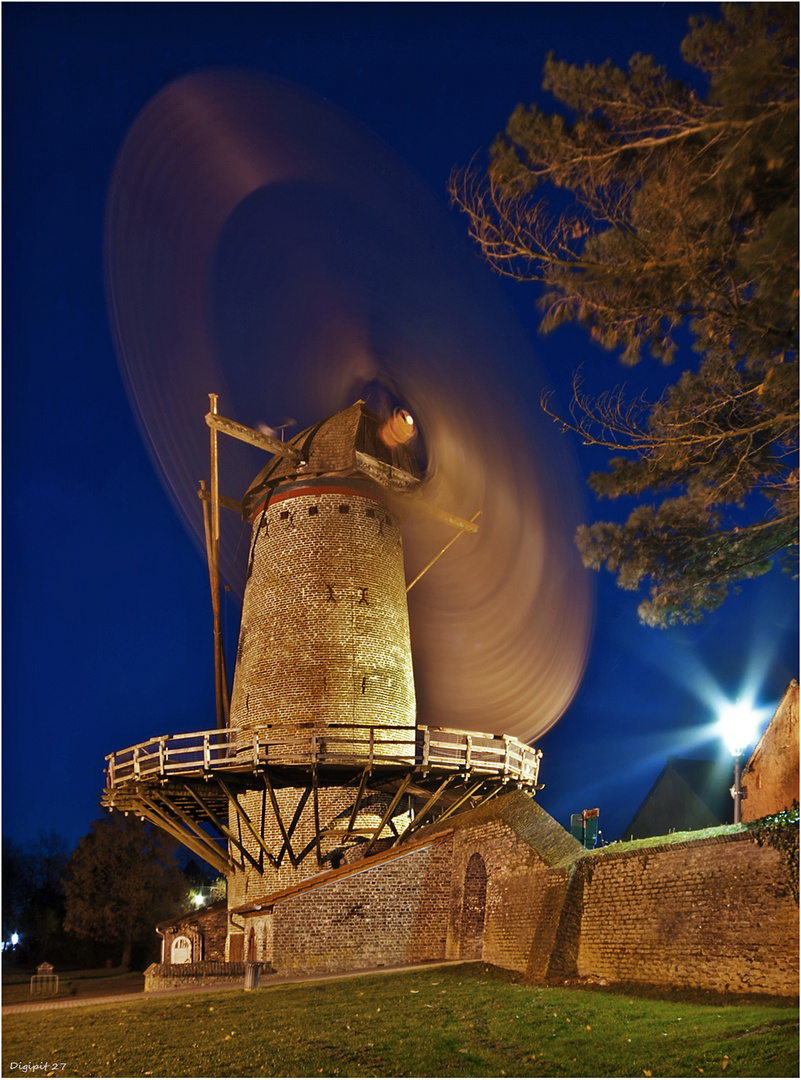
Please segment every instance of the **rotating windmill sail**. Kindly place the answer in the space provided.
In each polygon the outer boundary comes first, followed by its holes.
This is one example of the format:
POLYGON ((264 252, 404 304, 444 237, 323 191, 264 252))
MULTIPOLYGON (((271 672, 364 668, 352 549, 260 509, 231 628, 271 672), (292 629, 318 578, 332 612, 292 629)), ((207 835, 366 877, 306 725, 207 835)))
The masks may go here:
MULTIPOLYGON (((254 428, 289 414, 304 428, 362 398, 380 414, 402 405, 415 417, 423 474, 421 498, 465 518, 483 509, 481 533, 457 544, 409 595, 419 714, 429 723, 507 732, 529 741, 550 728, 571 700, 583 670, 589 630, 589 587, 571 543, 578 503, 571 462, 538 418, 518 415, 509 369, 531 361, 528 346, 499 294, 454 232, 443 208, 395 155, 348 117, 304 91, 279 81, 237 72, 217 72, 184 77, 158 94, 137 118, 118 157, 107 203, 106 253, 109 305, 122 368, 136 413, 162 477, 193 534, 203 542, 196 483, 208 473, 206 432, 202 425, 210 390, 219 392, 220 411, 254 428)), ((412 577, 452 533, 419 516, 405 526, 407 576, 412 577)), ((264 460, 241 443, 221 457, 220 490, 239 499, 264 460)), ((248 542, 233 515, 222 515, 221 564, 224 576, 241 594, 248 542)))
MULTIPOLYGON (((109 755, 105 805, 146 817, 228 875, 229 910, 264 886, 287 887, 320 868, 401 843, 434 816, 442 819, 512 788, 538 789, 540 753, 526 744, 553 725, 573 695, 583 668, 589 625, 588 585, 572 548, 574 482, 569 464, 542 432, 519 418, 504 369, 526 357, 525 344, 503 304, 455 237, 441 208, 393 154, 340 113, 294 87, 241 74, 217 73, 186 78, 162 90, 137 119, 120 154, 107 203, 108 301, 128 390, 158 468, 194 535, 207 538, 213 583, 219 569, 244 600, 230 711, 218 648, 218 729, 162 737, 109 755), (286 413, 298 418, 301 430, 284 440, 258 433, 263 421, 286 413), (197 484, 209 471, 206 396, 211 390, 211 487, 197 484), (217 433, 233 436, 218 454, 217 433)), ((226 956, 239 955, 230 931, 226 956)))

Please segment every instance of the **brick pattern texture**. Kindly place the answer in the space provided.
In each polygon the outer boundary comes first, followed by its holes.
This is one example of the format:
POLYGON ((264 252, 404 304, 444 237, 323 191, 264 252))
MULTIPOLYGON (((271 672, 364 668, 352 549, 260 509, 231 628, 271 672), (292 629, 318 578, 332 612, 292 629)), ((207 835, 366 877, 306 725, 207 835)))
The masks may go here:
POLYGON ((448 843, 440 843, 343 879, 276 904, 271 916, 254 917, 253 922, 272 923, 270 931, 264 930, 263 941, 272 940, 272 956, 263 956, 281 973, 337 971, 420 962, 444 957, 450 873, 448 843))
POLYGON ((273 911, 245 916, 246 929, 257 924, 258 958, 271 963, 280 973, 336 971, 425 960, 474 958, 523 973, 534 982, 588 977, 725 991, 793 995, 798 987, 798 908, 790 890, 790 869, 781 851, 760 844, 747 832, 691 837, 682 842, 619 852, 603 849, 550 863, 501 814, 470 824, 470 812, 463 827, 455 818, 452 838, 323 884, 275 904, 273 911))
MULTIPOLYGON (((361 857, 367 841, 355 842, 345 836, 357 792, 357 787, 320 787, 318 795, 318 815, 320 826, 328 831, 321 841, 322 865, 318 865, 315 846, 296 867, 284 852, 278 870, 263 856, 260 871, 248 863, 228 876, 228 907, 235 907, 297 883, 332 866, 332 856, 337 855, 339 862, 351 862, 361 857)), ((276 790, 276 799, 296 857, 308 847, 316 833, 313 797, 306 788, 285 788, 276 790)), ((285 843, 266 791, 240 793, 238 802, 275 856, 280 856, 285 843)), ((380 822, 391 800, 391 795, 368 791, 363 796, 353 828, 362 835, 370 835, 380 822)), ((235 810, 229 810, 229 827, 237 832, 240 841, 258 863, 261 855, 260 846, 241 822, 235 810)), ((407 808, 402 800, 395 810, 398 832, 402 829, 407 808)))
POLYGON ((611 981, 632 980, 656 984, 700 986, 720 991, 797 994, 798 987, 798 909, 790 894, 788 868, 779 850, 759 846, 746 834, 726 834, 718 837, 621 856, 604 856, 602 852, 587 862, 578 961, 578 976, 598 975, 611 981))
POLYGON ((415 702, 401 537, 398 518, 380 501, 380 490, 355 487, 345 493, 291 489, 283 495, 280 489, 253 523, 249 578, 245 594, 231 710, 231 725, 245 732, 258 731, 283 743, 294 738, 300 751, 308 751, 312 732, 320 739, 350 739, 354 750, 367 754, 367 736, 357 725, 385 727, 385 752, 413 758, 413 741, 396 745, 392 728, 415 725, 415 702))

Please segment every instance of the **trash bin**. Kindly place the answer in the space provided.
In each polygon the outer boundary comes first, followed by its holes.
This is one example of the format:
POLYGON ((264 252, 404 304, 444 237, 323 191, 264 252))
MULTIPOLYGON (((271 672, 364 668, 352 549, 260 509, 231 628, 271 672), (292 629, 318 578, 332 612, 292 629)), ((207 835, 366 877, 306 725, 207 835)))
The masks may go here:
POLYGON ((250 990, 258 988, 259 984, 259 979, 261 964, 257 962, 246 962, 245 967, 244 990, 250 990))

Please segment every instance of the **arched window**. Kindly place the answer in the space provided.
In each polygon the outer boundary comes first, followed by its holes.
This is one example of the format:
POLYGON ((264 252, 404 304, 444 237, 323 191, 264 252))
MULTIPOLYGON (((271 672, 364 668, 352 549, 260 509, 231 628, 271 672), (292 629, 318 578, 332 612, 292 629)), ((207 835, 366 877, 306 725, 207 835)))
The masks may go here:
POLYGON ((460 957, 464 959, 481 959, 483 946, 487 883, 487 873, 483 857, 476 852, 469 859, 465 874, 461 923, 459 939, 460 947, 460 957))
POLYGON ((171 947, 171 963, 176 964, 192 963, 192 944, 190 939, 183 935, 179 935, 173 941, 171 947))

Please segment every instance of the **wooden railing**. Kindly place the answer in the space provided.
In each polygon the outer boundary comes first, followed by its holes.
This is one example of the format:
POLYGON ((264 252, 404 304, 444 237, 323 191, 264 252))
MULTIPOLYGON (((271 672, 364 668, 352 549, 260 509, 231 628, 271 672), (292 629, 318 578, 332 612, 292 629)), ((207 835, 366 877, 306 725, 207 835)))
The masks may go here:
POLYGON ((236 772, 253 771, 268 766, 353 765, 361 766, 407 765, 423 771, 432 769, 494 774, 537 784, 541 753, 511 737, 445 728, 344 725, 315 733, 309 723, 287 732, 279 728, 250 732, 233 728, 176 735, 163 735, 106 756, 109 788, 115 788, 132 781, 208 775, 218 771, 236 772))

